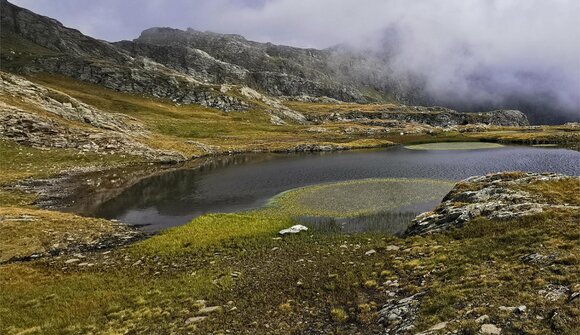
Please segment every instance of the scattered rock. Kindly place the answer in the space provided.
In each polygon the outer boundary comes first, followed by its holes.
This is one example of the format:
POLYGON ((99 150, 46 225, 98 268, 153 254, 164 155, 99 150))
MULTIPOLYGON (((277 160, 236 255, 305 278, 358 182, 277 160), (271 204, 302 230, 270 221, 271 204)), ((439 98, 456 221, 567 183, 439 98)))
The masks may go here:
POLYGON ((366 252, 365 253, 366 256, 370 256, 376 253, 376 250, 372 249, 366 252))
POLYGON ((556 258, 555 254, 548 255, 544 255, 539 253, 534 253, 523 256, 521 259, 524 263, 529 264, 535 264, 548 265, 554 262, 556 258))
POLYGON ((379 321, 386 329, 386 334, 398 334, 407 332, 413 329, 418 310, 420 297, 425 294, 425 292, 421 292, 414 295, 398 300, 391 300, 381 308, 378 313, 379 315, 379 321))
POLYGON ((204 307, 198 310, 197 315, 207 315, 215 313, 221 313, 223 310, 224 309, 220 306, 206 306, 208 307, 204 307))
POLYGON ((565 299, 568 295, 570 291, 570 289, 566 286, 550 284, 544 289, 537 292, 547 300, 553 302, 563 299, 565 299))
POLYGON ((430 328, 429 330, 441 330, 447 327, 448 322, 442 322, 440 323, 439 323, 430 328))
POLYGON ((500 328, 493 324, 483 324, 480 329, 480 332, 483 334, 494 335, 500 335, 501 333, 501 328, 500 328))
POLYGON ((475 320, 478 323, 482 323, 488 320, 489 320, 489 316, 487 315, 483 315, 479 317, 475 320))

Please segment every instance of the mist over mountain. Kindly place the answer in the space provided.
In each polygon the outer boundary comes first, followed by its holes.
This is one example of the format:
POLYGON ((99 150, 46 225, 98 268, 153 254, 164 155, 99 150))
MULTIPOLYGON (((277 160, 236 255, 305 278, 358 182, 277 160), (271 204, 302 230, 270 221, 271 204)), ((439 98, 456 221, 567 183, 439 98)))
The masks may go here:
MULTIPOLYGON (((510 0, 502 1, 472 0, 422 1, 380 0, 355 1, 307 0, 213 1, 106 1, 80 6, 74 1, 39 1, 19 0, 15 3, 56 18, 92 36, 109 40, 132 40, 148 27, 172 27, 240 34, 251 40, 319 49, 310 52, 318 57, 313 63, 305 57, 292 59, 297 53, 287 55, 284 65, 276 69, 263 62, 253 64, 252 75, 243 80, 246 84, 257 81, 270 84, 253 87, 272 87, 272 73, 278 71, 292 75, 292 87, 307 86, 306 93, 327 95, 348 101, 396 100, 407 104, 440 105, 464 111, 481 111, 501 108, 523 110, 534 123, 557 123, 580 120, 580 29, 576 26, 580 20, 580 2, 572 0, 543 1, 535 0, 510 0), (308 83, 304 82, 325 82, 324 88, 308 83), (337 94, 345 88, 346 94, 337 94)), ((218 60, 236 63, 236 56, 211 53, 218 60)), ((272 89, 268 93, 285 95, 299 92, 293 89, 272 89)), ((152 52, 133 48, 131 52, 152 52)), ((188 47, 199 48, 194 42, 188 47)), ((231 80, 234 75, 224 75, 231 80)))

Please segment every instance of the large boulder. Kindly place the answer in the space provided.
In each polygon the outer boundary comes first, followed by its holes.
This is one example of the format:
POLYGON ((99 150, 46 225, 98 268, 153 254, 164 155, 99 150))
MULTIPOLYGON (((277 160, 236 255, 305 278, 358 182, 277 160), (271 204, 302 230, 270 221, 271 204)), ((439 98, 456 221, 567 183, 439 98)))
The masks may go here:
POLYGON ((458 183, 444 198, 439 206, 431 212, 424 213, 416 217, 404 234, 409 235, 419 235, 442 231, 454 227, 459 227, 478 217, 503 220, 540 213, 549 208, 564 207, 579 209, 578 206, 573 206, 566 204, 555 204, 541 196, 522 190, 523 186, 539 182, 559 181, 565 179, 575 179, 580 182, 580 177, 575 177, 552 173, 536 174, 538 173, 504 172, 469 178, 458 183))

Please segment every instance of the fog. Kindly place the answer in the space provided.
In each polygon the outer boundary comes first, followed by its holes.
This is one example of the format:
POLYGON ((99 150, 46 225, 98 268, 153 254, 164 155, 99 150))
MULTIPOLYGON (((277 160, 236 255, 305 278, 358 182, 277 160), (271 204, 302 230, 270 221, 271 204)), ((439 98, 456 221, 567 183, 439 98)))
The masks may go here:
POLYGON ((439 104, 465 110, 480 110, 498 108, 520 108, 537 120, 548 122, 578 121, 580 117, 580 1, 576 0, 343 0, 204 0, 192 1, 182 0, 166 1, 156 0, 100 1, 78 0, 16 0, 17 4, 55 18, 90 35, 108 40, 133 39, 142 30, 152 26, 166 26, 240 34, 253 40, 303 47, 327 48, 339 44, 368 58, 366 65, 353 70, 389 84, 397 83, 401 87, 414 87, 414 95, 422 102, 439 104))

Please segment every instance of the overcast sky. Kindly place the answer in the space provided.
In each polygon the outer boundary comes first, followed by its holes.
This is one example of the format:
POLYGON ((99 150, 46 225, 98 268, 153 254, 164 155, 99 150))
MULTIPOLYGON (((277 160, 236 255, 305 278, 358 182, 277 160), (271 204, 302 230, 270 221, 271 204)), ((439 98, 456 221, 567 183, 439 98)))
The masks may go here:
POLYGON ((142 30, 155 26, 166 26, 183 29, 190 27, 199 30, 241 34, 249 39, 296 46, 322 48, 345 42, 365 47, 374 47, 386 28, 398 31, 402 38, 396 69, 403 71, 417 71, 430 77, 432 88, 450 91, 442 94, 489 94, 485 90, 476 92, 466 88, 465 78, 473 77, 474 70, 489 69, 494 73, 490 85, 512 90, 527 90, 532 94, 542 86, 549 86, 561 103, 580 112, 580 0, 97 0, 11 0, 13 3, 54 18, 91 36, 111 41, 136 38, 142 30), (530 88, 530 79, 535 82, 530 88))

